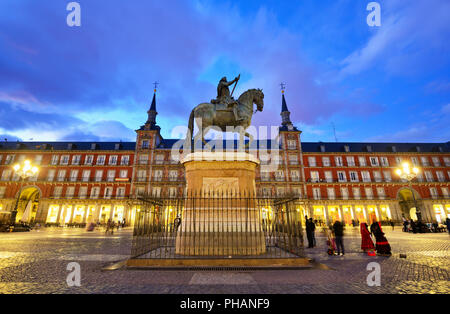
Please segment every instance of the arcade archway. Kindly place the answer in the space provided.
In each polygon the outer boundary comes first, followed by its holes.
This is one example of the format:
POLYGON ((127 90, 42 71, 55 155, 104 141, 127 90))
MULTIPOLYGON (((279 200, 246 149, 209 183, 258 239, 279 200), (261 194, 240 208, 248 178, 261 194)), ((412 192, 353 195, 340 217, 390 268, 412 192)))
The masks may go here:
POLYGON ((40 191, 37 187, 33 186, 28 186, 30 187, 25 187, 21 190, 18 203, 16 219, 15 220, 16 223, 21 222, 32 222, 35 220, 40 198, 40 191))
POLYGON ((406 187, 399 190, 397 197, 398 198, 402 216, 406 218, 406 219, 410 219, 417 220, 417 213, 416 215, 417 210, 416 206, 422 209, 424 208, 422 199, 417 191, 408 187, 406 187), (414 198, 416 200, 414 203, 414 198), (414 196, 413 195, 414 192, 414 196))

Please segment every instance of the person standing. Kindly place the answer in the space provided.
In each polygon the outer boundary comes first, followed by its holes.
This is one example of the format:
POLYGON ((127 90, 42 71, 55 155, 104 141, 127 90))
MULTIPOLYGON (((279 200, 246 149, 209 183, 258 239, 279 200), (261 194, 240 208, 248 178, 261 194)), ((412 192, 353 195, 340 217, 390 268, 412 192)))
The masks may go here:
POLYGON ((371 228, 371 233, 375 236, 376 242, 376 250, 378 255, 385 256, 392 256, 390 244, 384 235, 384 233, 382 230, 381 225, 379 222, 375 222, 371 225, 370 230, 371 228))
POLYGON ((312 225, 311 220, 308 220, 307 218, 305 225, 306 223, 306 232, 308 243, 308 248, 312 248, 313 246, 312 229, 312 225))
POLYGON ((315 247, 316 247, 316 241, 315 234, 316 226, 312 218, 310 218, 311 227, 312 233, 312 246, 315 247))
POLYGON ((450 219, 448 216, 446 219, 446 224, 449 235, 450 233, 450 219))
POLYGON ((365 252, 372 251, 375 249, 368 227, 367 223, 362 223, 360 224, 361 242, 361 249, 365 252))
POLYGON ((340 254, 342 250, 342 255, 345 255, 344 247, 343 242, 344 230, 343 225, 339 220, 335 220, 337 221, 333 224, 333 229, 336 241, 337 255, 341 255, 340 254))

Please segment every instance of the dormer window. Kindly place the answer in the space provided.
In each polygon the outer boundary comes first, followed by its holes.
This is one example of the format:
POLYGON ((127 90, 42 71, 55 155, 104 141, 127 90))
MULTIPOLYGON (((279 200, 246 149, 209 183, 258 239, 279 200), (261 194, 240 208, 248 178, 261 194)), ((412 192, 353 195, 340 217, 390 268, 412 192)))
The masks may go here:
POLYGON ((326 150, 325 149, 325 145, 320 145, 320 150, 321 152, 325 152, 326 150))

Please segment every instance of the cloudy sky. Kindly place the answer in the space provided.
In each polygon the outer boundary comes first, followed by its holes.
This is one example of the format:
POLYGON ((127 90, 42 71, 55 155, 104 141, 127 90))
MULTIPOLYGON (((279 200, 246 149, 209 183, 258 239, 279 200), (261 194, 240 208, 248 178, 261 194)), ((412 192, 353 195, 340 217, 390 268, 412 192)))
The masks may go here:
POLYGON ((286 98, 294 124, 303 131, 303 141, 334 141, 333 124, 339 141, 412 142, 446 142, 450 140, 450 0, 393 0, 379 1, 382 10, 381 27, 369 27, 366 21, 368 0, 248 0, 242 1, 182 0, 95 0, 78 0, 81 7, 81 27, 69 27, 66 23, 68 0, 1 0, 0 5, 0 138, 9 140, 134 141, 135 130, 143 124, 153 95, 153 81, 160 82, 157 95, 158 122, 164 137, 170 138, 175 127, 187 124, 190 110, 197 104, 215 97, 217 83, 222 76, 232 79, 240 73, 241 80, 235 91, 237 95, 250 88, 263 88, 265 95, 265 111, 256 115, 253 121, 254 125, 279 125, 281 104, 280 83, 286 82, 286 98))

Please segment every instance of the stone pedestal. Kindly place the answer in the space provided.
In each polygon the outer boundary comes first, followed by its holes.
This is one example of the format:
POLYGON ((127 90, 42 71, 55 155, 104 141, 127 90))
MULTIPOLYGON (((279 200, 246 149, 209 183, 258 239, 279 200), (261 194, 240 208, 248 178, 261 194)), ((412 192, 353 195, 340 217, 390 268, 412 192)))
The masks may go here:
POLYGON ((247 256, 264 254, 266 251, 265 240, 261 224, 261 214, 255 199, 255 169, 259 162, 256 158, 248 153, 194 153, 188 155, 181 161, 185 168, 186 176, 187 196, 182 217, 182 222, 177 234, 176 245, 176 254, 188 256, 247 256))

